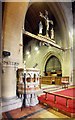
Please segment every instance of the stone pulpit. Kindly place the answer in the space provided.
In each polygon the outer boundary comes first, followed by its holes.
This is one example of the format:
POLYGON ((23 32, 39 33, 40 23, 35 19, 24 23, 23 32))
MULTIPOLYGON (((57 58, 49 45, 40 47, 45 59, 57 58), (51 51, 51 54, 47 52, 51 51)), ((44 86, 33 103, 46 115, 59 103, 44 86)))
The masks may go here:
POLYGON ((33 68, 27 68, 23 71, 24 73, 22 74, 25 74, 25 78, 23 75, 23 79, 21 75, 21 81, 19 81, 18 86, 18 91, 20 95, 23 95, 25 92, 26 96, 25 101, 26 106, 36 106, 34 105, 38 104, 39 101, 38 100, 37 96, 40 91, 40 87, 39 76, 39 72, 41 72, 37 69, 33 68))

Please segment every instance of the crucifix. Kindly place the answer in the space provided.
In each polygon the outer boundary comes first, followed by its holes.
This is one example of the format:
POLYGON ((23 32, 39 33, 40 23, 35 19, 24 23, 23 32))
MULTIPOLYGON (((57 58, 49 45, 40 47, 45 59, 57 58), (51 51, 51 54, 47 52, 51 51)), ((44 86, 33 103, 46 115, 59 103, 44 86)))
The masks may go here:
POLYGON ((48 12, 49 11, 45 10, 45 17, 40 11, 40 17, 44 18, 45 19, 46 29, 46 36, 49 37, 49 22, 52 26, 53 25, 53 21, 51 20, 49 20, 48 16, 48 12))

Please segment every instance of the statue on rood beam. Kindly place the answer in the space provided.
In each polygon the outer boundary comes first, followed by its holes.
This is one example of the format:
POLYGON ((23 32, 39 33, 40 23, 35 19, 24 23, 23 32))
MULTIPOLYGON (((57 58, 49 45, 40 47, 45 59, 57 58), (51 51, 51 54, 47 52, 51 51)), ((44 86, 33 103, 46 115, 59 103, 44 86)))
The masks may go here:
POLYGON ((43 35, 42 34, 43 26, 41 21, 40 20, 39 27, 39 34, 43 35))
POLYGON ((52 26, 51 31, 51 39, 54 40, 54 30, 52 26))
POLYGON ((52 26, 53 25, 53 21, 51 20, 49 20, 48 16, 48 12, 49 11, 45 10, 45 17, 40 11, 40 17, 44 18, 45 19, 46 29, 46 37, 49 37, 49 24, 50 22, 52 26))

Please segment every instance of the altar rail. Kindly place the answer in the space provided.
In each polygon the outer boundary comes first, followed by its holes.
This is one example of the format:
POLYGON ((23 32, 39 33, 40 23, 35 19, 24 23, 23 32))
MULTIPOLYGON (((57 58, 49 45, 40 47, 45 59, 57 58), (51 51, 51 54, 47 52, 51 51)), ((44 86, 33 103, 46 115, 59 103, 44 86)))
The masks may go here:
POLYGON ((75 97, 72 97, 59 94, 55 93, 52 93, 47 91, 43 91, 45 94, 45 101, 47 98, 48 93, 49 94, 54 95, 54 104, 56 101, 56 96, 58 96, 66 99, 66 107, 68 107, 68 99, 75 100, 75 97))
POLYGON ((48 105, 52 108, 65 114, 73 118, 75 117, 75 97, 68 96, 56 93, 53 92, 53 93, 49 91, 42 91, 46 94, 44 94, 38 97, 40 103, 42 103, 48 105))

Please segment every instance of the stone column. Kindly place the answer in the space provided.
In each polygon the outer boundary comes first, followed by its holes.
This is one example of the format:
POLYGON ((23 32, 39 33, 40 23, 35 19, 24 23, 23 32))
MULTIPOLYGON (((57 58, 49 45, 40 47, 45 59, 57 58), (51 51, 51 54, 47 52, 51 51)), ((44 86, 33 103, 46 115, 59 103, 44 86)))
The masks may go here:
POLYGON ((17 71, 16 67, 21 67, 22 69, 23 65, 22 67, 23 59, 23 49, 22 30, 24 22, 25 15, 27 7, 27 4, 29 3, 17 3, 7 2, 9 3, 5 3, 5 7, 4 11, 3 22, 3 51, 7 51, 10 52, 10 56, 3 56, 3 74, 2 79, 3 77, 2 82, 2 91, 3 105, 2 103, 3 107, 3 112, 6 111, 20 107, 21 107, 22 103, 20 99, 17 98, 16 93, 16 81, 17 83, 16 74, 16 69, 17 71))
POLYGON ((3 68, 2 72, 3 70, 2 83, 2 98, 6 100, 7 99, 11 99, 15 97, 16 97, 16 72, 18 63, 14 62, 4 59, 3 62, 3 68))

